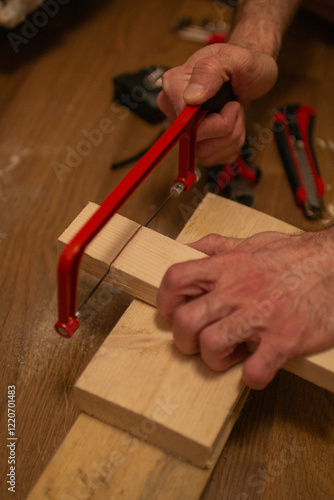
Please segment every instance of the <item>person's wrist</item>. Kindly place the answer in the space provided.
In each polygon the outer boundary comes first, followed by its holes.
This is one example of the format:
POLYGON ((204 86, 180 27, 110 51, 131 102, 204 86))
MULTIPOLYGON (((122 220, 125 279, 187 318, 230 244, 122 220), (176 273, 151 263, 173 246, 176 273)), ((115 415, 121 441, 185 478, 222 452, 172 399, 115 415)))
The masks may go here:
POLYGON ((265 34, 261 29, 256 33, 249 32, 246 28, 244 30, 242 26, 237 26, 226 39, 226 43, 249 50, 253 52, 265 54, 273 57, 276 61, 281 47, 282 37, 273 31, 267 28, 265 34))

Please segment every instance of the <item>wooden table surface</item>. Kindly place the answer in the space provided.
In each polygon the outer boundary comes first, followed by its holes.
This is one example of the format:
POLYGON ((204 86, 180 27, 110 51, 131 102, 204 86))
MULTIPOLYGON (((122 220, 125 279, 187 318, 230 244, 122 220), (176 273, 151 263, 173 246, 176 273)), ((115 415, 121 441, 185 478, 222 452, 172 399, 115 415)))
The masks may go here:
MULTIPOLYGON (((117 0, 71 1, 61 4, 57 14, 29 18, 30 22, 12 31, 0 30, 0 118, 1 122, 0 165, 1 338, 0 343, 1 394, 0 457, 0 499, 12 498, 6 483, 9 471, 7 387, 15 384, 16 409, 16 498, 24 499, 79 414, 72 397, 73 384, 131 301, 126 294, 103 287, 89 305, 86 320, 71 340, 62 339, 53 330, 56 313, 56 239, 89 201, 100 203, 131 167, 110 171, 110 161, 121 159, 145 146, 159 132, 159 126, 150 126, 123 109, 111 105, 112 76, 156 63, 168 66, 180 64, 201 45, 180 40, 171 29, 182 16, 192 16, 197 22, 206 15, 216 21, 229 19, 231 10, 220 2, 201 0, 171 0, 167 2, 117 0), (107 124, 96 145, 87 146, 87 135, 107 124)), ((334 495, 333 472, 333 422, 334 396, 287 373, 280 373, 265 391, 251 393, 203 495, 203 499, 332 499, 334 495), (290 461, 282 460, 289 453, 290 461)), ((277 85, 267 96, 253 103, 247 112, 248 132, 257 151, 256 161, 263 171, 263 178, 255 189, 255 208, 306 230, 320 230, 326 222, 308 222, 293 200, 270 130, 273 110, 286 103, 300 102, 313 106, 318 113, 314 133, 315 149, 326 187, 325 201, 329 211, 333 213, 334 153, 334 42, 332 26, 301 12, 286 36, 279 62, 281 70, 277 85)), ((168 191, 175 173, 177 157, 174 151, 140 188, 122 210, 123 214, 139 222, 144 222, 168 191)), ((160 232, 175 237, 183 226, 184 220, 196 207, 206 189, 204 174, 196 188, 182 199, 183 211, 178 203, 165 210, 152 226, 160 232)), ((83 275, 80 286, 81 295, 89 289, 93 280, 83 275)))

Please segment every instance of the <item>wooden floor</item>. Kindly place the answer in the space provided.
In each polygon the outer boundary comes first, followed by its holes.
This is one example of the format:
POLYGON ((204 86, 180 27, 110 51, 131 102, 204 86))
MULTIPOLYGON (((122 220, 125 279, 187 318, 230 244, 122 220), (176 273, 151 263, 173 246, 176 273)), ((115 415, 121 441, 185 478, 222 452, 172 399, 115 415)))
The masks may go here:
MULTIPOLYGON (((5 485, 8 471, 7 386, 16 386, 16 499, 24 499, 77 417, 78 411, 72 399, 73 384, 131 301, 129 296, 105 286, 89 304, 85 322, 71 340, 61 339, 53 330, 56 313, 56 240, 89 200, 100 203, 131 167, 110 171, 110 163, 137 151, 157 134, 159 127, 147 125, 133 115, 111 105, 113 75, 158 63, 168 66, 180 64, 201 45, 177 39, 170 29, 183 16, 193 16, 198 21, 206 15, 218 21, 218 14, 228 19, 229 9, 222 10, 221 3, 204 0, 171 0, 167 2, 119 0, 72 1, 59 7, 59 14, 49 18, 46 25, 24 33, 21 26, 14 32, 0 31, 0 179, 1 325, 0 364, 1 376, 0 475, 0 499, 13 498, 5 485), (107 118, 113 122, 98 145, 85 149, 82 142, 95 129, 103 127, 107 118)), ((204 500, 229 499, 333 499, 333 426, 334 396, 287 373, 282 373, 262 392, 252 393, 226 446, 203 496, 204 500)), ((248 131, 258 151, 256 160, 264 175, 255 191, 255 208, 306 230, 319 230, 327 221, 308 222, 293 200, 269 127, 274 109, 284 104, 298 102, 313 106, 318 111, 313 140, 326 187, 325 202, 330 214, 334 214, 334 40, 332 27, 301 12, 286 36, 279 63, 281 71, 277 85, 266 97, 252 104, 248 111, 248 131)), ((140 188, 121 211, 138 222, 144 222, 168 191, 175 173, 177 157, 174 151, 140 188)), ((184 220, 196 207, 206 190, 204 174, 195 189, 183 197, 182 202, 165 209, 153 226, 156 230, 175 237, 183 226, 184 220)), ((81 295, 91 287, 92 280, 83 275, 80 287, 81 295)))

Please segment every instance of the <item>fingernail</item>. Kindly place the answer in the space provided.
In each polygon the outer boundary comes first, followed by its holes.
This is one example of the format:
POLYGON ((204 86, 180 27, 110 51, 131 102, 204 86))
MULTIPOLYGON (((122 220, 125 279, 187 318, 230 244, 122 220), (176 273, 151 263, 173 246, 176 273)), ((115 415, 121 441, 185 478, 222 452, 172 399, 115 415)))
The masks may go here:
POLYGON ((190 101, 201 97, 204 95, 205 90, 203 86, 199 84, 193 83, 189 83, 185 90, 184 94, 184 98, 186 101, 190 101))

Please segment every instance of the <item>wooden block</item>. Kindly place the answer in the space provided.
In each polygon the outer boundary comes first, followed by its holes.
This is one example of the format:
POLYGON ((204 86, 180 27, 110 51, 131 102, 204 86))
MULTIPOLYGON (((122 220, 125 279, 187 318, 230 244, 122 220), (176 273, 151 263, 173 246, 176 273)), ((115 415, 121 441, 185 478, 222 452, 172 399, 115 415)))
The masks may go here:
POLYGON ((133 435, 143 438, 199 466, 209 466, 211 456, 224 428, 224 424, 229 418, 245 386, 241 379, 241 367, 237 366, 225 373, 216 373, 205 366, 199 355, 190 357, 182 355, 174 346, 169 322, 163 319, 151 305, 135 301, 128 309, 77 382, 74 389, 75 397, 81 409, 106 422, 129 431, 133 435))
MULTIPOLYGON (((155 305, 157 291, 164 273, 170 265, 179 262, 206 257, 206 255, 196 250, 145 227, 141 227, 135 235, 112 264, 110 271, 105 280, 117 287, 150 304, 155 305)), ((125 244, 140 226, 136 223, 118 214, 116 214, 88 247, 82 259, 81 269, 82 269, 99 278, 103 276, 110 264, 125 244)), ((58 241, 58 250, 62 249, 97 208, 97 204, 89 203, 68 228, 63 232, 58 241)))
POLYGON ((211 467, 206 469, 199 468, 141 440, 85 414, 81 414, 53 458, 28 496, 27 500, 46 499, 75 500, 79 498, 101 500, 120 499, 143 500, 149 499, 160 500, 198 500, 209 478, 248 394, 247 389, 240 399, 216 448, 211 467))
POLYGON ((334 347, 305 357, 292 360, 285 364, 283 368, 288 371, 329 391, 334 392, 334 347))
MULTIPOLYGON (((241 366, 237 366, 222 375, 207 369, 199 356, 185 357, 173 347, 170 324, 162 319, 155 310, 146 304, 135 302, 130 307, 77 382, 75 389, 76 398, 83 410, 111 424, 124 429, 141 438, 143 434, 151 442, 202 467, 209 466, 211 457, 244 387, 241 378, 241 366), (161 410, 167 407, 168 411, 161 410)), ((245 237, 263 230, 279 230, 285 232, 296 232, 295 228, 258 212, 225 200, 223 204, 220 198, 209 194, 187 226, 187 241, 192 240, 211 232, 219 232, 226 235, 245 237)), ((308 369, 305 374, 305 362, 290 362, 288 369, 328 389, 333 389, 334 362, 330 365, 334 350, 307 358, 308 369)), ((138 252, 135 245, 129 248, 129 256, 124 254, 120 276, 125 276, 128 284, 130 274, 134 273, 136 283, 139 264, 139 254, 154 254, 152 247, 152 231, 143 234, 142 242, 147 238, 151 241, 147 249, 144 244, 138 252), (135 269, 127 270, 127 259, 135 269)), ((157 274, 161 277, 172 261, 177 261, 183 250, 177 244, 177 257, 172 258, 174 242, 159 235, 168 249, 168 263, 158 260, 155 264, 154 277, 148 274, 152 257, 148 259, 144 278, 150 283, 157 274)), ((99 255, 103 254, 104 240, 109 248, 114 233, 107 226, 98 245, 99 255)), ((90 255, 91 263, 96 261, 93 248, 90 255)), ((104 264, 111 261, 110 257, 104 256, 104 264)), ((138 281, 144 283, 143 278, 138 281)))
MULTIPOLYGON (((59 498, 63 500, 73 500, 77 498, 93 498, 100 500, 127 498, 134 500, 140 500, 151 498, 157 500, 198 500, 211 474, 215 464, 241 410, 249 392, 246 387, 237 397, 238 402, 226 420, 220 439, 211 458, 211 467, 204 469, 199 468, 141 440, 131 436, 127 433, 101 422, 93 417, 83 414, 79 417, 61 446, 28 496, 28 500, 39 498, 59 498)), ((193 222, 196 213, 188 223, 182 234, 190 227, 192 237, 195 233, 193 222)), ((195 239, 205 235, 200 230, 195 239)), ((205 209, 210 210, 210 203, 205 209)), ((213 225, 213 231, 217 231, 213 225)))

